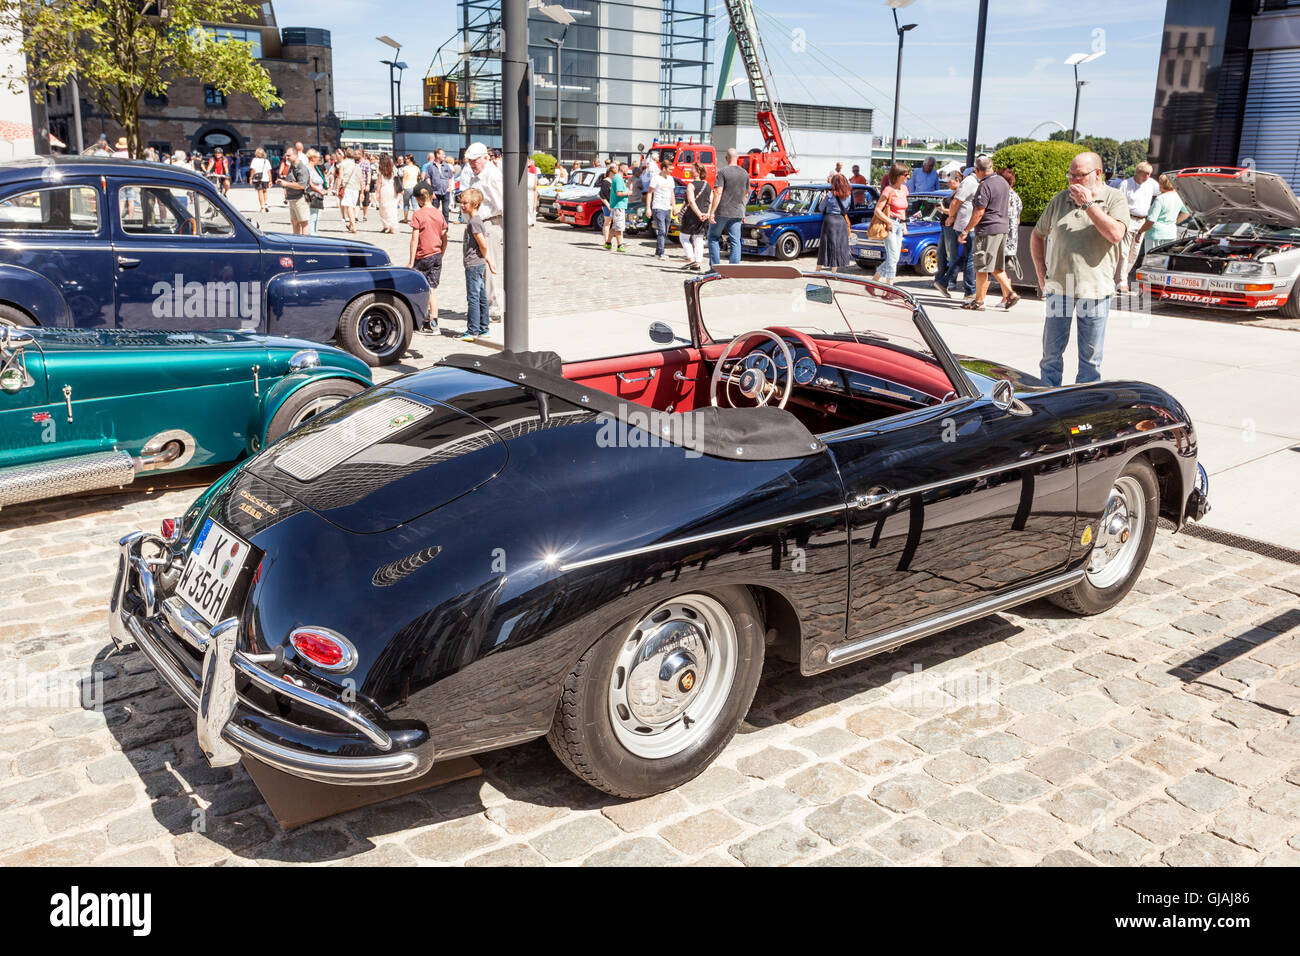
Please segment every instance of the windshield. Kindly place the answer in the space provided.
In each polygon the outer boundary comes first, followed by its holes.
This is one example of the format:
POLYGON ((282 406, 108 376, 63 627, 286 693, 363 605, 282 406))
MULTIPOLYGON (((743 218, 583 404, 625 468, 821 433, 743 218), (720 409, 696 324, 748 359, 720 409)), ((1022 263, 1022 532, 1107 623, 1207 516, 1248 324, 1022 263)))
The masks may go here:
POLYGON ((671 166, 675 163, 677 154, 675 149, 667 149, 659 148, 659 160, 661 167, 667 167, 671 166))
POLYGON ((1296 241, 1300 241, 1300 228, 1275 226, 1256 223, 1242 222, 1234 222, 1216 225, 1210 231, 1210 235, 1218 237, 1273 239, 1296 241))
POLYGON ((581 170, 572 174, 568 181, 568 185, 587 186, 592 185, 597 174, 595 170, 581 170))
POLYGON ((912 306, 902 294, 880 286, 859 284, 848 280, 819 276, 781 279, 727 279, 702 283, 700 302, 702 323, 709 337, 718 342, 757 328, 783 326, 813 334, 836 336, 867 343, 888 345, 934 359, 934 352, 918 327, 912 306))
POLYGON ((789 214, 804 214, 813 211, 826 191, 822 189, 803 188, 791 187, 781 194, 773 205, 774 210, 789 214))
POLYGON ((938 197, 926 196, 912 198, 909 203, 908 214, 908 219, 925 222, 938 222, 945 216, 938 197))

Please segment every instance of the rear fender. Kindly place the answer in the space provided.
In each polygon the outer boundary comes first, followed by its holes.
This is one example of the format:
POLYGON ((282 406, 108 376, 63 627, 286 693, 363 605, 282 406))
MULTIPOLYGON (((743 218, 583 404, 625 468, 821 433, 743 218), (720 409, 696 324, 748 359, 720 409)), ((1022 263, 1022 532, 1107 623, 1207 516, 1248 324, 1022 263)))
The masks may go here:
POLYGON ((388 266, 277 274, 267 282, 267 333, 328 342, 336 334, 340 318, 349 303, 361 295, 373 292, 384 292, 394 296, 408 306, 416 327, 427 321, 430 287, 422 274, 413 269, 388 266))
POLYGON ((372 384, 367 378, 342 369, 321 367, 304 369, 287 375, 273 386, 262 405, 260 417, 252 434, 258 435, 260 449, 267 444, 267 430, 275 415, 288 399, 300 389, 313 382, 331 379, 344 379, 355 382, 368 389, 372 384))
POLYGON ((33 318, 37 325, 48 327, 71 327, 73 323, 70 311, 64 298, 56 286, 43 276, 29 269, 7 264, 0 264, 0 301, 10 305, 25 312, 33 318))

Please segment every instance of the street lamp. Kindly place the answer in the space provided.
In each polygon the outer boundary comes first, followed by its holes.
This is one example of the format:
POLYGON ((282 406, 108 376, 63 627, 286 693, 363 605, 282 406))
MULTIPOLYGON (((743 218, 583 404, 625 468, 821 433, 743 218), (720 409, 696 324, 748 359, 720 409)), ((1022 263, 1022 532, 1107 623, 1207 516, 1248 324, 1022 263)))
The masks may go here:
POLYGON ((566 24, 558 37, 546 37, 545 40, 555 46, 556 107, 555 126, 554 130, 556 159, 557 163, 561 162, 562 126, 561 112, 562 104, 562 50, 568 27, 566 24))
MULTIPOLYGON (((391 60, 380 60, 381 64, 389 66, 390 74, 390 134, 395 148, 396 142, 395 120, 396 106, 394 95, 394 71, 398 66, 397 53, 400 53, 401 44, 387 35, 381 35, 375 39, 396 50, 391 60)), ((406 65, 402 63, 400 68, 404 69, 406 65)))
POLYGON ((895 163, 899 107, 899 99, 901 92, 901 63, 905 33, 915 28, 917 24, 913 23, 900 26, 898 21, 897 10, 909 5, 915 0, 886 0, 886 6, 891 9, 898 38, 898 46, 896 76, 896 81, 891 138, 890 161, 891 166, 895 163))
POLYGON ((1065 65, 1072 65, 1074 72, 1075 94, 1073 121, 1071 129, 1071 143, 1077 142, 1078 124, 1078 115, 1080 92, 1083 85, 1087 85, 1088 81, 1080 81, 1078 74, 1078 66, 1103 56, 1106 50, 1102 49, 1089 54, 1079 53, 1073 54, 1064 61, 1065 65))
MULTIPOLYGON (((315 99, 316 141, 316 147, 318 150, 322 148, 320 124, 319 101, 319 95, 322 91, 322 87, 314 85, 329 76, 326 72, 317 71, 309 74, 309 79, 313 80, 315 99)), ((313 57, 314 61, 319 57, 313 57)))

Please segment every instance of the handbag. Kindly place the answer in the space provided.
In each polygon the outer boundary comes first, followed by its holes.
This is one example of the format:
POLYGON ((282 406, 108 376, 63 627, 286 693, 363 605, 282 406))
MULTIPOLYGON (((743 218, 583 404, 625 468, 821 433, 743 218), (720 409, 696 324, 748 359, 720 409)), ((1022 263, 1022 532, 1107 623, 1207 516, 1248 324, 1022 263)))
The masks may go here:
POLYGON ((882 215, 882 208, 887 208, 887 201, 882 197, 877 203, 874 210, 872 219, 867 231, 867 238, 874 240, 884 240, 892 230, 892 222, 888 214, 882 215))

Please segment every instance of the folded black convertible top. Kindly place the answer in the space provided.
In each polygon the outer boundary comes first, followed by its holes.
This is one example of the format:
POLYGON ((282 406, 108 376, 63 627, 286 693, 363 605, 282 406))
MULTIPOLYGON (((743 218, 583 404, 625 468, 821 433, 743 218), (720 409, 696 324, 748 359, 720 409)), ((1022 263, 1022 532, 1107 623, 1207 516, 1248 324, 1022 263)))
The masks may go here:
POLYGON ((824 445, 789 411, 767 406, 752 408, 726 408, 708 407, 684 413, 660 412, 563 378, 561 357, 550 351, 504 352, 490 355, 453 354, 442 359, 439 364, 479 372, 552 395, 581 408, 587 408, 653 434, 658 443, 676 445, 701 454, 737 460, 776 460, 811 456, 824 450, 824 445))

